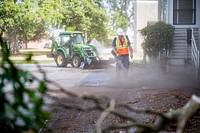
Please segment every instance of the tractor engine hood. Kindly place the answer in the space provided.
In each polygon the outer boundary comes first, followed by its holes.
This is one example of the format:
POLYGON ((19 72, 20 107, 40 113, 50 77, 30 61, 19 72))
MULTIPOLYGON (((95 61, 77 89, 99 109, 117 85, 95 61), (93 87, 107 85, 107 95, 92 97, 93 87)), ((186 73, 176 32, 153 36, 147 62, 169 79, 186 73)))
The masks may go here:
POLYGON ((75 48, 79 48, 88 49, 88 48, 97 49, 95 47, 89 44, 78 44, 74 45, 75 48))
POLYGON ((92 46, 94 45, 86 44, 75 44, 77 45, 73 45, 75 50, 80 51, 78 50, 82 51, 82 55, 85 59, 86 61, 86 57, 88 60, 89 58, 93 60, 95 60, 99 59, 98 51, 97 51, 96 47, 92 46))

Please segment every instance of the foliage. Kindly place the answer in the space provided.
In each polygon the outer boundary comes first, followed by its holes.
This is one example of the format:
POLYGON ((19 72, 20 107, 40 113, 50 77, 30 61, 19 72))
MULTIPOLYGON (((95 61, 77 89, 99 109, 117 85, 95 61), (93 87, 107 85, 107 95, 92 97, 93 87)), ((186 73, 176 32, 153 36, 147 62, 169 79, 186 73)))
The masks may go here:
MULTIPOLYGON (((45 82, 45 78, 44 76, 44 80, 40 80, 35 77, 32 75, 27 71, 19 69, 9 60, 9 56, 10 54, 7 45, 7 44, 0 36, 0 43, 2 48, 1 51, 2 57, 0 71, 1 69, 0 78, 1 78, 0 85, 0 128, 1 132, 11 132, 20 133, 25 131, 34 132, 38 132, 40 128, 44 126, 46 120, 50 118, 50 117, 49 113, 44 110, 44 99, 46 95, 47 89, 47 87, 45 82), (39 85, 35 88, 29 88, 33 83, 39 85)), ((27 59, 27 61, 31 61, 31 54, 27 59)))
POLYGON ((22 39, 25 44, 29 41, 36 40, 43 38, 48 37, 49 30, 53 28, 65 28, 65 30, 79 30, 84 32, 89 39, 96 38, 101 41, 105 40, 107 37, 108 31, 107 27, 107 23, 109 19, 103 7, 103 0, 65 0, 61 1, 55 0, 38 0, 34 1, 30 0, 24 0, 21 2, 17 2, 6 0, 0 4, 0 24, 1 28, 5 29, 10 42, 15 48, 17 43, 15 43, 18 39, 22 39))
POLYGON ((86 37, 90 40, 93 38, 96 38, 101 41, 106 37, 108 37, 104 35, 107 35, 107 28, 108 16, 103 8, 101 4, 101 1, 87 0, 64 0, 63 3, 66 10, 63 10, 61 13, 63 14, 62 25, 65 26, 65 30, 75 30, 82 31, 84 32, 86 37))
POLYGON ((91 40, 95 38, 104 44, 107 43, 110 30, 114 30, 119 27, 122 27, 125 31, 132 24, 131 20, 133 20, 133 1, 127 0, 120 0, 116 1, 110 0, 65 0, 61 1, 55 0, 37 0, 35 1, 31 0, 15 1, 5 0, 0 3, 0 28, 5 30, 10 44, 14 48, 12 52, 15 53, 19 52, 17 48, 17 41, 22 39, 27 49, 27 42, 31 41, 35 41, 44 38, 49 38, 49 31, 52 29, 58 29, 63 28, 66 30, 76 30, 83 31, 86 39, 91 40), (111 18, 111 24, 109 24, 111 18))
MULTIPOLYGON (((52 25, 59 20, 62 16, 56 9, 59 9, 60 5, 58 4, 60 3, 55 0, 41 0, 33 1, 29 0, 25 0, 22 2, 18 2, 6 0, 4 2, 0 3, 0 22, 1 28, 5 30, 11 45, 14 45, 14 48, 16 48, 16 41, 20 39, 24 41, 22 42, 27 42, 31 40, 37 40, 42 38, 46 36, 49 26, 52 25)), ((18 52, 17 49, 14 49, 13 53, 18 52)))
POLYGON ((132 27, 133 26, 134 8, 134 1, 130 0, 107 0, 107 2, 109 6, 109 12, 108 12, 111 17, 111 26, 112 26, 114 30, 120 27, 126 31, 128 27, 132 27))
POLYGON ((164 23, 165 22, 158 22, 152 25, 149 25, 140 30, 141 35, 144 36, 144 42, 142 44, 143 49, 149 57, 153 57, 155 58, 160 54, 165 54, 163 55, 167 56, 167 52, 172 48, 173 44, 172 42, 174 33, 174 27, 172 25, 164 23))

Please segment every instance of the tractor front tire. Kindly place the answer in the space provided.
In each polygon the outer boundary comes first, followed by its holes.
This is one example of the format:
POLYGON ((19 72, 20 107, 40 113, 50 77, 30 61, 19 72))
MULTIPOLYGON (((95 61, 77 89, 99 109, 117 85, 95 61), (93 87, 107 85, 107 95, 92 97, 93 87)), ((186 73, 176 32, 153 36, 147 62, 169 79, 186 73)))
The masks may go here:
POLYGON ((56 63, 58 67, 66 67, 67 66, 67 62, 66 58, 65 58, 63 53, 59 52, 58 53, 56 57, 56 63))
POLYGON ((72 67, 77 68, 79 68, 81 64, 81 60, 79 56, 74 56, 72 60, 72 67))

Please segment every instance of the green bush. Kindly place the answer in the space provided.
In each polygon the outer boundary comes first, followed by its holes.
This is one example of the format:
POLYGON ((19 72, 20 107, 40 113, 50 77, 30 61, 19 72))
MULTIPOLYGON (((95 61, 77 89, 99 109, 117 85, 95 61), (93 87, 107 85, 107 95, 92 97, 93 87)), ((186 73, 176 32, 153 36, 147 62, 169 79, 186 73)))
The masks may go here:
POLYGON ((172 25, 164 23, 165 22, 158 22, 152 25, 149 25, 144 28, 140 30, 141 35, 144 37, 144 42, 142 43, 142 47, 145 53, 150 57, 156 58, 161 54, 163 56, 167 57, 167 53, 173 46, 173 42, 172 44, 174 33, 174 27, 172 25))
MULTIPOLYGON (((1 132, 6 133, 21 133, 26 131, 31 133, 36 132, 45 125, 45 121, 50 118, 50 114, 44 109, 44 99, 46 95, 47 91, 47 87, 46 85, 45 78, 42 80, 36 78, 29 72, 25 70, 19 69, 13 64, 11 60, 9 60, 10 53, 6 42, 2 39, 0 34, 1 56, 2 58, 0 64, 0 120, 0 128, 1 132), (37 83, 38 86, 34 89, 29 87, 29 85, 37 83)), ((27 59, 27 61, 31 61, 31 54, 27 59)))

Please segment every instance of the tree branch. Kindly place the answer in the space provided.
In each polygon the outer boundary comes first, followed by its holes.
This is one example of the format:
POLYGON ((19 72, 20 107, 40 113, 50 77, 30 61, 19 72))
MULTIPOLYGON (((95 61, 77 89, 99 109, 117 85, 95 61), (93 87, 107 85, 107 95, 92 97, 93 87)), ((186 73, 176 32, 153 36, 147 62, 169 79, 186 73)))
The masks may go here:
MULTIPOLYGON (((184 107, 164 113, 152 110, 146 109, 140 109, 134 108, 126 103, 118 102, 108 97, 100 98, 97 97, 92 95, 84 95, 80 96, 72 93, 62 88, 59 91, 63 94, 71 96, 72 99, 76 98, 80 100, 88 100, 95 104, 94 105, 89 107, 82 107, 78 105, 74 104, 64 104, 60 102, 58 97, 48 95, 56 101, 57 101, 62 108, 69 109, 75 109, 79 111, 85 111, 98 110, 102 111, 102 112, 96 123, 96 133, 108 132, 108 131, 116 129, 127 129, 131 127, 135 127, 137 128, 136 132, 139 133, 154 132, 158 132, 162 130, 166 124, 173 121, 177 121, 177 133, 183 133, 186 124, 189 119, 199 110, 200 106, 200 97, 193 95, 192 97, 184 107), (133 118, 117 111, 116 110, 118 107, 126 109, 130 112, 138 113, 149 114, 158 116, 154 123, 152 124, 147 124, 140 122, 139 122, 133 118), (109 114, 113 114, 113 115, 123 119, 129 121, 128 123, 120 123, 111 125, 103 129, 102 130, 101 126, 103 122, 109 114)), ((53 90, 50 90, 50 92, 54 92, 53 90)), ((58 93, 58 90, 55 91, 58 93)))

